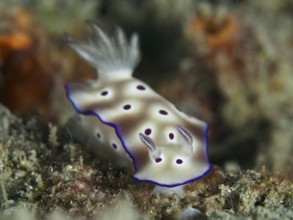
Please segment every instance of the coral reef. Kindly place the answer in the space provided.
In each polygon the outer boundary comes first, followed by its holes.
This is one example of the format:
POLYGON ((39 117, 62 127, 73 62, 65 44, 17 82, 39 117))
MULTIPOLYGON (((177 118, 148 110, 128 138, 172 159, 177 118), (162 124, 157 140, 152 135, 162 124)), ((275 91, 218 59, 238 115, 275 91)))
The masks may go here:
POLYGON ((291 0, 248 1, 208 1, 194 0, 172 1, 100 0, 78 1, 58 1, 13 0, 0 2, 0 104, 0 113, 0 219, 100 219, 115 218, 113 209, 119 217, 130 219, 170 219, 185 218, 189 215, 201 219, 293 219, 292 163, 293 147, 292 125, 293 121, 292 88, 293 55, 292 51, 292 15, 293 5, 291 0), (95 77, 95 71, 77 57, 64 43, 64 33, 69 32, 81 40, 86 20, 95 20, 107 30, 118 24, 128 33, 137 32, 140 37, 142 61, 135 73, 136 77, 145 81, 162 95, 188 113, 209 122, 209 154, 214 167, 211 173, 203 179, 184 187, 185 196, 151 194, 153 186, 132 181, 130 170, 115 167, 107 158, 96 159, 96 152, 87 147, 87 140, 70 129, 68 120, 74 114, 65 97, 63 84, 70 81, 81 81, 95 77))
POLYGON ((32 218, 28 216, 33 216, 37 219, 47 216, 52 219, 68 218, 73 219, 112 219, 116 216, 124 216, 129 219, 173 219, 179 217, 189 207, 196 208, 195 215, 201 218, 215 217, 222 218, 229 216, 263 216, 267 213, 286 218, 292 217, 293 197, 293 183, 287 179, 276 176, 268 176, 256 171, 249 170, 245 171, 225 171, 215 166, 210 174, 203 179, 185 186, 183 198, 175 194, 168 196, 157 194, 152 194, 153 185, 136 182, 131 178, 131 171, 114 167, 106 160, 98 160, 90 150, 72 142, 64 127, 47 126, 32 119, 25 121, 10 114, 8 110, 1 106, 0 111, 0 142, 1 150, 0 154, 1 190, 0 198, 1 212, 0 219, 17 219, 32 218))

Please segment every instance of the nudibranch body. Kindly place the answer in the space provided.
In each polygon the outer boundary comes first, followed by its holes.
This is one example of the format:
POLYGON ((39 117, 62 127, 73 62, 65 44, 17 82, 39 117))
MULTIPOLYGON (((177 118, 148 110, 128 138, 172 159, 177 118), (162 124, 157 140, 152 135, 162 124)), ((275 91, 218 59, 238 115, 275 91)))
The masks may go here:
POLYGON ((207 124, 201 120, 188 116, 179 110, 175 106, 155 92, 145 83, 132 77, 133 70, 139 59, 138 38, 136 34, 132 35, 129 44, 122 30, 118 28, 116 38, 111 39, 97 25, 92 25, 95 36, 86 43, 78 43, 68 36, 68 43, 77 53, 98 70, 98 79, 82 83, 74 83, 66 85, 67 96, 74 108, 82 117, 82 124, 89 130, 96 139, 108 144, 112 151, 127 160, 131 159, 135 168, 134 179, 148 182, 165 187, 175 187, 198 179, 207 174, 211 167, 207 155, 207 124))

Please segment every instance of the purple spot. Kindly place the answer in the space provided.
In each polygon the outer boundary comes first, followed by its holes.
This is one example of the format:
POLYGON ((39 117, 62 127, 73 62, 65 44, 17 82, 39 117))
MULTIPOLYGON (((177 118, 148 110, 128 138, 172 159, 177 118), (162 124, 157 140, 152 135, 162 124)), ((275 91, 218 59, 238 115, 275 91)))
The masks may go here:
POLYGON ((167 115, 168 113, 168 112, 164 110, 160 110, 159 113, 163 115, 167 115))
POLYGON ((169 133, 169 137, 172 141, 174 138, 174 134, 173 133, 169 133))
POLYGON ((162 161, 162 158, 159 157, 155 159, 155 162, 158 163, 162 161))
POLYGON ((117 146, 114 142, 112 145, 114 149, 117 149, 117 146))
POLYGON ((131 105, 127 104, 128 105, 124 105, 123 108, 123 109, 128 110, 131 108, 131 105))
POLYGON ((98 138, 99 140, 101 138, 101 134, 99 133, 96 134, 98 138))
POLYGON ((177 159, 176 162, 178 164, 182 164, 183 162, 183 160, 179 159, 177 159))
POLYGON ((101 94, 102 96, 106 96, 108 93, 108 91, 102 91, 101 94))
POLYGON ((143 87, 145 86, 139 85, 137 87, 138 90, 145 90, 147 88, 143 87))
POLYGON ((147 135, 150 135, 152 131, 150 128, 147 128, 144 133, 147 135))

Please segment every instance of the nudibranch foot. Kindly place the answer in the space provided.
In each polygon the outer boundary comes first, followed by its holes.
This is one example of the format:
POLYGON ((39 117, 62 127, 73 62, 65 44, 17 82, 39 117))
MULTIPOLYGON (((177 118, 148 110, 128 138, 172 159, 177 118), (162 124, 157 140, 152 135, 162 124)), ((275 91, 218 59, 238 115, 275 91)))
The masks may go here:
POLYGON ((167 196, 171 196, 169 195, 176 194, 180 196, 180 197, 184 197, 184 185, 180 185, 175 187, 165 187, 157 185, 157 187, 156 185, 152 192, 154 194, 161 194, 167 196))
POLYGON ((205 216, 197 209, 194 208, 190 206, 189 206, 187 207, 182 211, 180 213, 178 217, 179 220, 183 220, 198 219, 206 219, 202 217, 205 216))

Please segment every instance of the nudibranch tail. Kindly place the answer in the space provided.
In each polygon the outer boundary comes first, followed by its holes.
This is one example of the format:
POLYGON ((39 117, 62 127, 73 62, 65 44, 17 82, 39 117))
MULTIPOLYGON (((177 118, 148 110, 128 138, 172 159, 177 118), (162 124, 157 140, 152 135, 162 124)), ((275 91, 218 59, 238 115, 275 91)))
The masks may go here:
POLYGON ((121 28, 117 27, 116 34, 113 38, 109 36, 104 32, 94 23, 90 23, 92 30, 91 36, 86 43, 77 42, 69 36, 66 35, 67 44, 72 48, 85 60, 92 66, 98 69, 99 80, 111 80, 121 78, 131 77, 132 74, 135 67, 139 61, 140 55, 138 45, 138 36, 136 33, 132 34, 129 43, 127 41, 124 33, 121 28))

